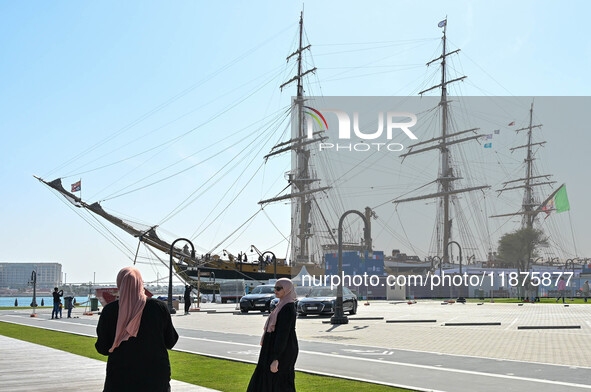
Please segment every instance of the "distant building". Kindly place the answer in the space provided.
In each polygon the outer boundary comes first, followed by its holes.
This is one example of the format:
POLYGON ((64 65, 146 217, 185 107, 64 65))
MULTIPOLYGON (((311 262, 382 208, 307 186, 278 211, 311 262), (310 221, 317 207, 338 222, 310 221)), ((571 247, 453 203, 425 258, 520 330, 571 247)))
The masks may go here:
POLYGON ((62 267, 60 263, 45 262, 31 263, 0 262, 0 287, 16 289, 31 287, 28 283, 31 278, 32 271, 37 271, 37 288, 52 288, 61 285, 62 267))

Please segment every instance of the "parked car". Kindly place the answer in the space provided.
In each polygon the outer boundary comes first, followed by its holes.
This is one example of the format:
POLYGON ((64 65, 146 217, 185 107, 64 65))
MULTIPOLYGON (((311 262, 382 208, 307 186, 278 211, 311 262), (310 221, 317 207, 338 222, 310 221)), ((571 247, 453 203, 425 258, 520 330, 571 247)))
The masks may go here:
POLYGON ((240 311, 243 313, 247 313, 251 310, 258 310, 262 312, 270 311, 270 303, 273 298, 275 298, 274 289, 274 285, 260 285, 255 287, 252 292, 240 298, 240 311))
MULTIPOLYGON (((334 314, 337 294, 337 288, 323 287, 314 287, 306 297, 299 300, 297 306, 298 315, 302 316, 306 316, 310 314, 323 315, 329 315, 334 314)), ((343 286, 343 311, 352 315, 356 314, 358 304, 356 295, 349 289, 343 286)))
MULTIPOLYGON (((296 286, 295 289, 297 298, 294 302, 297 309, 297 304, 299 300, 309 294, 312 289, 312 287, 304 286, 296 286)), ((270 311, 272 311, 276 306, 279 301, 278 297, 271 300, 270 307, 270 311)))

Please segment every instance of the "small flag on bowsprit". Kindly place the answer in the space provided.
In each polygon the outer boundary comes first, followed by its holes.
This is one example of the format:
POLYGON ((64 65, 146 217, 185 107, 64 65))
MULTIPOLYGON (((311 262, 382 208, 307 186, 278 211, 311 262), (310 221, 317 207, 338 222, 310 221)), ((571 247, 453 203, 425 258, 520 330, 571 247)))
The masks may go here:
POLYGON ((484 143, 484 148, 492 148, 492 143, 486 143, 485 145, 484 143))
POLYGON ((77 182, 72 184, 71 187, 71 192, 76 192, 81 191, 81 180, 77 182))
POLYGON ((441 28, 445 26, 446 26, 446 24, 447 20, 445 19, 443 20, 438 23, 438 27, 441 28))
POLYGON ((513 121, 509 123, 508 126, 514 126, 515 125, 515 121, 513 121))

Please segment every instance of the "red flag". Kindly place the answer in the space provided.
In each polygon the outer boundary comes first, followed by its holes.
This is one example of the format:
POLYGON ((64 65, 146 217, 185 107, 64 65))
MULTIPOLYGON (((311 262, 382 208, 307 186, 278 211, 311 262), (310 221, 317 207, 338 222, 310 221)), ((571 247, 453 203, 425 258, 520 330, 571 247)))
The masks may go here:
POLYGON ((515 124, 515 122, 513 121, 509 123, 508 126, 514 126, 515 124))
POLYGON ((542 208, 542 212, 543 210, 546 214, 545 220, 550 215, 551 211, 554 211, 555 209, 554 199, 550 199, 542 208))
POLYGON ((77 192, 81 190, 81 180, 71 185, 71 192, 77 192))

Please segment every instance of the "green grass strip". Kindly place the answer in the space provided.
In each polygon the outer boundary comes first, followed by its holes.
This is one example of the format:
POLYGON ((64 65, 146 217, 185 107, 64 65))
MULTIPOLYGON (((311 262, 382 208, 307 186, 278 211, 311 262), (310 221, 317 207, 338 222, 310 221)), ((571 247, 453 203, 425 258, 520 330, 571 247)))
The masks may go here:
MULTIPOLYGON (((175 351, 169 351, 173 379, 218 390, 226 392, 244 392, 256 365, 239 362, 217 359, 199 355, 175 351)), ((0 334, 9 337, 41 345, 106 362, 107 357, 96 352, 94 345, 96 339, 94 338, 15 324, 0 322, 0 334)), ((296 372, 296 388, 298 392, 317 391, 362 392, 405 391, 409 390, 362 382, 296 372)))

